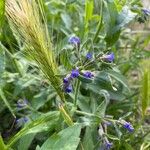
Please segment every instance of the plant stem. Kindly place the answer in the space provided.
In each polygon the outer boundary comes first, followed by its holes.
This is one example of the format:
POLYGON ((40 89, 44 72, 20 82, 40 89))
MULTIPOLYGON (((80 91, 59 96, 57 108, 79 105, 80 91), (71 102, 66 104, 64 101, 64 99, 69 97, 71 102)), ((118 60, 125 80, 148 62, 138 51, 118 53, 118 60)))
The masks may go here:
POLYGON ((80 140, 80 144, 81 150, 85 150, 84 149, 82 142, 80 140))
POLYGON ((75 108, 77 105, 78 93, 79 92, 80 82, 81 81, 77 80, 75 90, 75 97, 74 102, 75 108))
POLYGON ((100 117, 94 114, 89 113, 80 111, 78 110, 75 111, 77 114, 84 115, 92 117, 91 116, 97 117, 101 119, 100 117))
MULTIPOLYGON (((64 120, 67 124, 68 126, 72 126, 74 124, 72 119, 65 109, 61 104, 59 107, 59 110, 64 119, 64 120)), ((66 107, 66 106, 65 105, 65 107, 66 107)))

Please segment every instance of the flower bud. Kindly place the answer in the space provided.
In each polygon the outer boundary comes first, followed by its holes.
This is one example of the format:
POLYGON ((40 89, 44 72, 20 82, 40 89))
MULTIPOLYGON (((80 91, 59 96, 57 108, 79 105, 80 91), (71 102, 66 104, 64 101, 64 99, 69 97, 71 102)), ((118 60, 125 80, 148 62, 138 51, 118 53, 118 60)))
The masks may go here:
POLYGON ((129 122, 125 122, 123 125, 123 127, 127 129, 129 132, 133 132, 134 130, 134 129, 131 123, 129 122))
POLYGON ((73 45, 78 46, 80 45, 80 38, 76 36, 73 36, 69 38, 68 42, 73 45))
POLYGON ((25 99, 23 100, 21 99, 17 101, 17 107, 19 108, 23 108, 27 106, 28 105, 28 101, 25 99))
POLYGON ((88 52, 90 53, 87 53, 86 57, 88 60, 92 59, 93 56, 92 53, 88 52))
POLYGON ((73 69, 71 73, 71 77, 73 78, 77 78, 79 75, 79 70, 77 69, 73 69))
POLYGON ((83 76, 87 78, 91 78, 95 76, 94 75, 92 72, 88 71, 87 71, 83 73, 83 76))
POLYGON ((72 87, 73 86, 69 85, 65 87, 64 88, 65 93, 71 93, 72 91, 72 87))
POLYGON ((114 53, 113 52, 107 55, 104 55, 103 57, 106 61, 111 62, 114 60, 114 53))

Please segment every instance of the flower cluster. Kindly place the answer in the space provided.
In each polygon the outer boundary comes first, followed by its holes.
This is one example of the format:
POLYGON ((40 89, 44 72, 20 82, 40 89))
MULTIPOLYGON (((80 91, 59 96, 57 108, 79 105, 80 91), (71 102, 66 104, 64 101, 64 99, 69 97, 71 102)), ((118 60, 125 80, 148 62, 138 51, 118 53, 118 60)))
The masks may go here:
POLYGON ((100 124, 98 132, 99 136, 102 138, 103 142, 103 143, 100 148, 102 148, 104 150, 110 150, 112 148, 113 144, 114 143, 109 142, 109 141, 105 134, 105 131, 102 125, 100 124))
MULTIPOLYGON (((80 76, 79 69, 77 68, 75 69, 73 69, 70 74, 69 74, 65 77, 63 79, 63 89, 65 93, 69 93, 72 92, 73 89, 71 83, 73 80, 73 79, 78 78, 79 74, 80 76)), ((73 36, 69 38, 68 42, 74 46, 77 47, 81 46, 80 45, 80 38, 76 36, 73 36)), ((82 71, 82 75, 86 78, 90 78, 94 77, 94 74, 92 72, 88 71, 82 71)), ((90 60, 91 58, 92 60, 93 55, 92 57, 92 53, 88 52, 90 53, 87 53, 86 58, 90 60)))
POLYGON ((71 73, 72 74, 67 75, 64 79, 63 77, 63 88, 65 92, 65 93, 69 93, 72 92, 72 87, 71 82, 73 79, 78 77, 79 75, 79 70, 77 69, 73 69, 71 73))
MULTIPOLYGON (((113 147, 113 143, 111 141, 110 143, 106 135, 108 134, 104 132, 107 130, 107 126, 108 126, 112 123, 108 121, 104 121, 104 123, 102 124, 100 124, 98 131, 99 136, 102 138, 103 144, 99 147, 104 150, 109 150, 113 147)), ((134 129, 131 123, 129 122, 124 121, 126 120, 120 119, 115 121, 117 122, 116 123, 123 125, 121 126, 123 127, 129 131, 130 133, 134 131, 134 129)))
MULTIPOLYGON (((72 83, 73 79, 78 78, 79 74, 80 76, 79 69, 73 69, 71 72, 71 74, 69 74, 64 78, 63 79, 63 88, 65 93, 69 93, 72 92, 72 88, 71 81, 72 83)), ((88 71, 80 71, 82 72, 84 77, 88 79, 89 79, 95 76, 94 75, 92 72, 88 71)))
MULTIPOLYGON (((69 74, 64 78, 63 79, 63 88, 65 93, 69 93, 72 92, 73 89, 71 83, 72 82, 74 78, 78 78, 79 74, 80 76, 79 69, 73 69, 70 74, 69 74)), ((79 47, 80 45, 80 38, 76 36, 73 36, 69 38, 68 42, 76 47, 79 47)), ((107 54, 102 56, 102 60, 103 59, 108 62, 113 62, 114 58, 114 54, 113 52, 109 54, 107 54)), ((94 77, 94 74, 90 71, 81 71, 83 76, 84 77, 88 79, 90 79, 94 77)), ((86 57, 87 60, 90 60, 94 57, 93 56, 92 52, 88 52, 85 57, 86 57)))

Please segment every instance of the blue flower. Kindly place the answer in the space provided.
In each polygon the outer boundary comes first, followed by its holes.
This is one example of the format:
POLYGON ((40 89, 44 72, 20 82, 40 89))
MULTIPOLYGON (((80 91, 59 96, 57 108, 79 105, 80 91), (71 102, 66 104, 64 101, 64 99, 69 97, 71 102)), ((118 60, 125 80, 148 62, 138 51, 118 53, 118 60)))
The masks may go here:
POLYGON ((70 82, 71 78, 71 76, 63 78, 63 82, 64 84, 68 84, 70 82))
POLYGON ((26 116, 19 119, 16 119, 16 123, 17 127, 21 127, 22 126, 29 121, 29 118, 26 116))
POLYGON ((73 78, 77 78, 79 75, 79 70, 77 69, 73 69, 71 73, 71 77, 73 78))
POLYGON ((113 143, 110 143, 108 140, 107 142, 106 140, 105 145, 106 150, 110 150, 112 147, 113 143))
POLYGON ((123 125, 124 129, 125 127, 129 132, 133 132, 134 130, 134 129, 130 122, 125 122, 123 125))
POLYGON ((80 45, 80 38, 76 36, 72 36, 74 37, 70 37, 68 41, 69 43, 75 45, 76 46, 80 45))
POLYGON ((90 53, 87 53, 86 57, 88 60, 92 59, 93 56, 92 53, 88 52, 90 53))
POLYGON ((83 73, 83 76, 87 78, 92 78, 94 76, 92 72, 88 71, 87 71, 83 73))
POLYGON ((28 101, 26 99, 22 100, 21 99, 17 101, 17 107, 20 108, 26 107, 28 105, 28 101))
POLYGON ((72 87, 73 86, 69 85, 65 87, 64 88, 65 93, 71 93, 72 91, 72 87))
POLYGON ((143 8, 142 10, 145 15, 150 15, 150 10, 143 8))
POLYGON ((114 59, 114 53, 113 52, 109 54, 104 56, 104 59, 107 61, 112 62, 114 59))
POLYGON ((28 122, 29 120, 29 118, 28 117, 24 117, 23 119, 24 123, 28 122))

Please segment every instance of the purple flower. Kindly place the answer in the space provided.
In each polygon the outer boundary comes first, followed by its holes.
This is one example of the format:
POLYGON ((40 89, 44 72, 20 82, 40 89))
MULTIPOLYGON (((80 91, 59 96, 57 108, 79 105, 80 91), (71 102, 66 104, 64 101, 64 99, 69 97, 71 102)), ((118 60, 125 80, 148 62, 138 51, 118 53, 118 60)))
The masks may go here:
POLYGON ((26 107, 28 105, 28 101, 26 99, 22 100, 21 99, 17 101, 17 107, 20 108, 26 107))
POLYGON ((106 140, 105 145, 106 150, 110 150, 112 147, 113 143, 110 143, 108 140, 107 142, 106 140))
POLYGON ((75 45, 75 46, 79 46, 80 44, 80 38, 76 36, 72 36, 74 37, 70 37, 68 41, 69 43, 75 45))
POLYGON ((77 78, 79 75, 79 70, 77 69, 73 69, 71 73, 71 77, 73 78, 77 78))
POLYGON ((65 92, 66 93, 68 93, 72 92, 72 87, 70 83, 72 79, 71 75, 69 75, 71 74, 67 75, 63 80, 64 85, 63 83, 63 88, 65 92))
POLYGON ((63 79, 63 83, 66 84, 70 83, 71 80, 71 76, 69 76, 64 78, 63 79))
POLYGON ((129 132, 133 132, 134 130, 134 129, 130 122, 125 122, 123 125, 124 129, 125 127, 129 132))
POLYGON ((22 126, 29 121, 29 119, 26 115, 25 117, 23 117, 19 119, 16 120, 16 123, 17 127, 21 127, 22 126))
POLYGON ((28 117, 24 117, 23 119, 24 123, 28 122, 29 120, 29 118, 28 117))
POLYGON ((107 61, 112 62, 114 59, 114 53, 113 52, 109 54, 104 56, 104 59, 107 61))
POLYGON ((143 8, 142 10, 145 15, 150 15, 150 10, 143 8))
POLYGON ((72 87, 73 86, 69 85, 65 87, 64 88, 65 93, 71 93, 72 91, 72 87))
POLYGON ((26 117, 23 117, 19 119, 16 120, 17 125, 19 123, 25 123, 29 121, 29 118, 25 116, 26 117))
POLYGON ((94 76, 92 72, 88 71, 87 71, 83 73, 83 76, 87 78, 92 78, 94 76))
POLYGON ((90 53, 87 53, 86 57, 88 60, 92 59, 93 56, 92 53, 88 52, 90 53))

